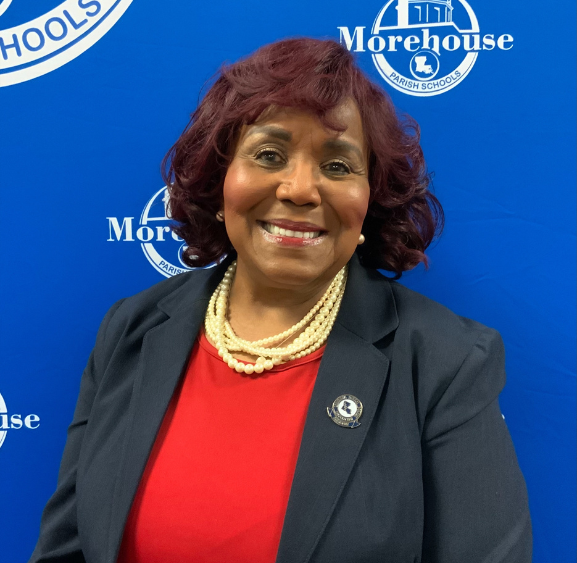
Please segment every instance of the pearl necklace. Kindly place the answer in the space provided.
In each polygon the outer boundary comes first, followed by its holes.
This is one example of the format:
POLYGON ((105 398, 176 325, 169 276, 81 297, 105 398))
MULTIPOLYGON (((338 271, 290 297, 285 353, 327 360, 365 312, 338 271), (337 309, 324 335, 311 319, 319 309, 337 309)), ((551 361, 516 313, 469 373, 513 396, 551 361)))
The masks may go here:
POLYGON ((211 297, 205 318, 205 329, 208 336, 215 344, 219 355, 230 368, 247 374, 260 373, 284 362, 304 357, 320 348, 327 339, 336 319, 344 293, 347 276, 347 266, 343 267, 337 274, 322 297, 301 321, 281 333, 256 341, 249 341, 242 339, 236 335, 226 317, 230 290, 236 269, 236 260, 230 266, 211 297), (231 355, 235 351, 257 356, 256 364, 247 364, 236 359, 231 355), (306 326, 305 330, 289 345, 281 347, 282 343, 306 326))

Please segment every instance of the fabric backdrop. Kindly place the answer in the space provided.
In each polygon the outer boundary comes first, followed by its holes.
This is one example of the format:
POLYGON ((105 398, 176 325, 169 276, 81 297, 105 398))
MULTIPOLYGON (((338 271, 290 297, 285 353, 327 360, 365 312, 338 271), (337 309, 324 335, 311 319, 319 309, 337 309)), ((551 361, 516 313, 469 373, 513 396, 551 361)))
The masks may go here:
POLYGON ((446 232, 430 251, 431 267, 407 273, 401 281, 453 309, 501 331, 506 345, 508 382, 500 401, 527 481, 534 529, 534 562, 561 563, 575 560, 575 188, 575 71, 574 66, 575 2, 424 0, 304 1, 269 3, 254 0, 201 2, 136 0, 0 0, 0 247, 2 256, 0 326, 0 562, 26 562, 36 540, 41 510, 55 486, 58 467, 84 367, 101 318, 112 303, 185 269, 178 257, 182 242, 171 237, 164 211, 164 189, 159 172, 160 160, 184 127, 203 87, 223 61, 232 61, 269 42, 285 37, 304 36, 338 39, 355 53, 361 67, 390 93, 399 110, 415 117, 422 127, 422 143, 434 180, 434 189, 446 211, 446 232))

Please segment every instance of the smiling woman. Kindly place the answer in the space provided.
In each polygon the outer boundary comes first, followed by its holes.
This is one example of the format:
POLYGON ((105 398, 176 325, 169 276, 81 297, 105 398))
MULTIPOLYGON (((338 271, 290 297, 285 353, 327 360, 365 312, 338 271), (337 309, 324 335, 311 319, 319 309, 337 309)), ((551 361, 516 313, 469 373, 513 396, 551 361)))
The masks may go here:
MULTIPOLYGON (((340 192, 363 183, 368 187, 368 205, 361 212, 362 231, 367 241, 356 250, 364 266, 389 270, 397 276, 426 259, 424 251, 442 227, 442 209, 434 195, 428 191, 429 179, 419 141, 419 127, 409 116, 399 117, 388 96, 356 67, 349 52, 333 41, 287 40, 264 47, 248 58, 223 69, 221 74, 193 114, 188 127, 167 156, 165 181, 170 187, 172 217, 181 224, 175 230, 190 244, 184 259, 191 266, 204 266, 235 249, 224 226, 216 224, 216 213, 222 206, 225 177, 240 158, 268 165, 277 174, 302 173, 303 157, 297 143, 303 144, 303 133, 313 124, 316 134, 315 165, 325 178, 320 189, 329 184, 341 186, 340 192)), ((300 181, 297 176, 290 184, 300 181)))
POLYGON ((505 380, 502 342, 497 332, 465 318, 381 275, 375 268, 385 268, 397 276, 425 260, 425 250, 442 225, 442 208, 432 195, 415 122, 399 118, 387 95, 362 75, 349 52, 334 41, 301 39, 276 42, 223 69, 164 162, 175 230, 189 244, 183 258, 190 266, 218 265, 178 275, 114 305, 105 318, 85 372, 62 463, 58 486, 43 515, 40 538, 31 562, 206 563, 372 563, 530 563, 531 531, 525 485, 497 399, 505 380))

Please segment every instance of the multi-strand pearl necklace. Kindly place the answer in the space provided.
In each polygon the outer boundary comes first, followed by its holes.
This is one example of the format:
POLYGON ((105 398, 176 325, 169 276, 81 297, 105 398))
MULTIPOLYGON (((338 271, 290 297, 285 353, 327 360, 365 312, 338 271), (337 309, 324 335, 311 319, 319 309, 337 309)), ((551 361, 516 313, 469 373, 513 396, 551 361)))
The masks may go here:
POLYGON ((287 361, 303 357, 319 349, 327 339, 337 316, 344 293, 347 276, 346 266, 339 271, 322 297, 303 319, 288 329, 276 335, 255 341, 249 341, 242 339, 236 335, 226 317, 230 290, 236 269, 236 260, 229 267, 222 280, 212 295, 205 317, 205 328, 207 335, 215 345, 219 355, 228 366, 240 373, 261 373, 287 361), (257 356, 256 364, 248 364, 235 359, 231 353, 235 351, 257 356), (282 343, 305 327, 304 331, 289 345, 281 347, 282 343))

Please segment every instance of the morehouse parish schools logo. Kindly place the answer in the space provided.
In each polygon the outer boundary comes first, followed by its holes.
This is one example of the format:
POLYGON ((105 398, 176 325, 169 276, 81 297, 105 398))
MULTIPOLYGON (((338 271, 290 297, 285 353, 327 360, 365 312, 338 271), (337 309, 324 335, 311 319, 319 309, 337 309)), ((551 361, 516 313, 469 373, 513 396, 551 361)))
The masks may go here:
POLYGON ((170 227, 172 223, 169 206, 169 195, 166 186, 156 192, 144 207, 139 222, 135 225, 135 217, 124 217, 121 222, 118 217, 107 217, 108 223, 108 242, 140 242, 143 253, 151 265, 163 276, 168 277, 195 269, 186 265, 182 260, 182 253, 187 247, 185 241, 174 233, 170 227))
POLYGON ((507 33, 497 37, 493 34, 481 35, 478 20, 470 5, 464 0, 389 0, 378 13, 372 27, 370 37, 366 40, 365 26, 356 26, 351 34, 349 27, 339 26, 340 40, 350 50, 357 52, 371 52, 373 61, 382 78, 395 89, 413 96, 434 96, 452 89, 469 74, 480 52, 496 49, 507 51, 513 47, 513 37, 507 33))
POLYGON ((1 394, 0 395, 0 448, 3 444, 9 430, 18 430, 23 428, 36 429, 40 426, 40 417, 34 414, 31 414, 24 416, 20 414, 9 414, 6 404, 1 394))
POLYGON ((35 2, 26 2, 22 0, 0 0, 0 86, 8 86, 29 80, 50 72, 71 61, 93 45, 110 30, 131 4, 132 0, 66 0, 44 14, 9 28, 3 28, 2 17, 11 5, 9 15, 18 20, 20 12, 25 5, 28 14, 38 9, 35 2))

